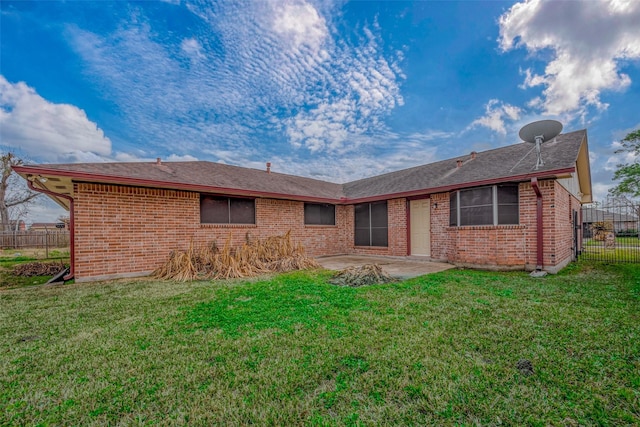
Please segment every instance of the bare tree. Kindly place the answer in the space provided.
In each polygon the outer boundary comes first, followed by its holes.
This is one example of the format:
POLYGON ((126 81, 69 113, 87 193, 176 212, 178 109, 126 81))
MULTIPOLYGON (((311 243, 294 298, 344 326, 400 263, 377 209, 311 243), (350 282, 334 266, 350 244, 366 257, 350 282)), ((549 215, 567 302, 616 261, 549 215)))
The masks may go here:
POLYGON ((24 162, 13 154, 9 152, 0 157, 0 231, 6 231, 10 230, 11 219, 10 212, 19 212, 20 216, 25 215, 28 204, 34 200, 40 194, 31 191, 20 182, 12 167, 21 165, 24 162))
POLYGON ((64 228, 68 230, 69 228, 70 230, 70 216, 68 215, 60 215, 57 219, 58 223, 60 223, 64 224, 64 228))
POLYGON ((634 215, 637 217, 640 217, 640 202, 632 199, 624 195, 612 196, 614 195, 608 194, 606 200, 606 205, 618 209, 622 213, 634 215))

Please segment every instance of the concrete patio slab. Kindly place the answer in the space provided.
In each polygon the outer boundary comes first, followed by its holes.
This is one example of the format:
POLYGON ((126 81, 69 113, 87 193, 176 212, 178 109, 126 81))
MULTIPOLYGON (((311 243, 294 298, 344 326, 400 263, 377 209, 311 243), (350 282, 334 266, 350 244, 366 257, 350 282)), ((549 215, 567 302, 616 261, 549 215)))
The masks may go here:
POLYGON ((354 266, 360 266, 366 264, 377 264, 393 277, 406 279, 423 275, 447 270, 455 267, 455 265, 427 260, 421 260, 402 258, 362 255, 339 255, 315 258, 325 268, 331 270, 340 270, 354 266))

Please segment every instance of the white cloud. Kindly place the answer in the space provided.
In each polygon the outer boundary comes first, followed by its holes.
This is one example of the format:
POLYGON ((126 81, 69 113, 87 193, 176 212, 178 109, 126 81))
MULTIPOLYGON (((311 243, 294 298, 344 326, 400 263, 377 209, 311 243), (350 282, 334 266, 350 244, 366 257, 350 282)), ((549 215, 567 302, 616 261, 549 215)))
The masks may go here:
POLYGON ((320 151, 337 151, 352 150, 359 147, 360 136, 378 134, 385 131, 384 119, 393 109, 404 104, 404 100, 400 92, 400 81, 405 77, 397 72, 399 68, 396 62, 386 59, 382 53, 376 36, 370 29, 365 27, 361 44, 356 47, 338 43, 330 53, 331 59, 318 71, 319 75, 313 78, 327 89, 319 94, 311 93, 305 96, 305 101, 315 107, 301 111, 295 116, 286 121, 287 135, 294 146, 304 146, 313 152, 320 151))
POLYGON ((614 187, 614 184, 610 182, 594 182, 592 186, 593 200, 601 202, 606 200, 609 190, 609 189, 614 187))
POLYGON ((174 162, 191 161, 195 161, 199 160, 195 157, 190 155, 184 155, 170 154, 166 159, 166 161, 174 162))
POLYGON ((200 43, 196 39, 192 38, 183 39, 181 43, 181 48, 183 52, 193 60, 203 59, 205 57, 202 51, 202 47, 200 43))
POLYGON ((482 126, 490 129, 502 135, 506 135, 505 121, 515 121, 519 119, 522 112, 520 108, 500 101, 496 99, 491 99, 485 106, 485 115, 473 121, 467 130, 477 126, 482 126))
POLYGON ((328 35, 328 30, 324 19, 311 4, 305 2, 301 2, 296 4, 280 3, 275 4, 273 28, 275 32, 279 34, 286 39, 297 49, 304 45, 316 50, 320 48, 328 35))
POLYGON ((28 211, 23 218, 27 224, 31 224, 35 222, 57 222, 57 219, 61 216, 69 216, 69 212, 56 203, 52 199, 42 196, 37 198, 35 202, 28 207, 28 211))
MULTIPOLYGON (((406 145, 398 146, 392 150, 388 150, 383 153, 377 149, 351 153, 347 156, 313 157, 302 162, 298 161, 295 157, 273 157, 272 162, 272 171, 314 178, 331 182, 342 183, 382 174, 428 163, 435 161, 437 149, 433 147, 423 147, 417 151, 407 150, 406 145)), ((264 168, 264 163, 257 163, 250 167, 264 168)), ((391 145, 395 145, 399 141, 393 141, 391 145)))
POLYGON ((10 83, 0 74, 0 145, 19 148, 42 159, 50 161, 72 161, 77 158, 107 156, 111 151, 111 142, 94 122, 90 121, 84 111, 73 105, 51 103, 43 98, 24 82, 10 83))
POLYGON ((123 127, 138 129, 131 139, 137 138, 157 147, 171 143, 179 143, 187 149, 222 151, 235 150, 243 152, 245 157, 258 149, 251 144, 257 132, 274 135, 275 143, 303 147, 313 152, 336 152, 358 148, 361 135, 375 135, 384 130, 385 117, 404 102, 400 90, 400 83, 404 78, 395 53, 387 54, 380 42, 378 23, 373 23, 354 30, 354 39, 345 40, 334 37, 337 32, 329 18, 336 15, 330 3, 315 4, 310 1, 296 0, 283 2, 220 3, 215 9, 206 3, 187 3, 187 8, 207 26, 198 26, 198 33, 180 39, 178 48, 160 43, 153 35, 155 30, 145 19, 143 11, 137 11, 135 23, 124 22, 113 34, 101 36, 80 28, 71 27, 68 31, 71 44, 85 61, 87 74, 122 111, 123 127), (192 60, 188 67, 180 59, 186 54, 192 60))
POLYGON ((601 100, 601 93, 607 90, 624 91, 631 83, 629 76, 620 71, 626 61, 640 59, 640 33, 638 27, 640 20, 640 2, 635 0, 575 1, 554 1, 530 0, 516 4, 500 17, 500 47, 504 51, 522 47, 531 53, 550 53, 551 57, 542 73, 538 74, 530 68, 526 70, 522 88, 543 87, 542 97, 533 101, 530 105, 542 109, 546 114, 558 115, 567 113, 583 115, 586 108, 590 106, 602 111, 609 106, 601 100))
POLYGON ((629 164, 634 163, 640 161, 640 156, 638 156, 633 152, 624 151, 619 153, 615 153, 615 151, 620 150, 622 146, 619 141, 614 141, 610 147, 611 152, 614 152, 614 154, 608 157, 606 162, 603 168, 608 171, 615 171, 618 165, 625 164, 629 164))

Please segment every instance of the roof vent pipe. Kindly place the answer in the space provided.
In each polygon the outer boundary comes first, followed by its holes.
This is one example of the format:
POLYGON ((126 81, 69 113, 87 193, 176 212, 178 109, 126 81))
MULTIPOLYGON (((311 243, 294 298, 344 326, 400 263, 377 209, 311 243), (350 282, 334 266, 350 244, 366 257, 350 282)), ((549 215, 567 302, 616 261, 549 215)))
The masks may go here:
POLYGON ((457 160, 457 168, 461 168, 462 167, 463 161, 461 160, 457 160))
POLYGON ((161 159, 159 156, 156 160, 156 164, 159 165, 161 165, 161 159))
POLYGON ((474 160, 476 158, 477 152, 475 151, 473 151, 469 154, 471 155, 471 159, 474 160))
POLYGON ((266 165, 266 172, 269 173, 271 172, 271 162, 267 162, 266 165))

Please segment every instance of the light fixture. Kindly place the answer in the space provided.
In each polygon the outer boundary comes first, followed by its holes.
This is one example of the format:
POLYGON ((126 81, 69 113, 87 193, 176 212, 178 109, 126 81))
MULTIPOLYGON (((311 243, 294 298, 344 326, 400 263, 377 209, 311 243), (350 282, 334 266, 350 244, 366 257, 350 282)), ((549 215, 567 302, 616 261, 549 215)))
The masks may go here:
POLYGON ((40 175, 39 174, 37 178, 41 183, 45 183, 49 180, 47 178, 40 175))

